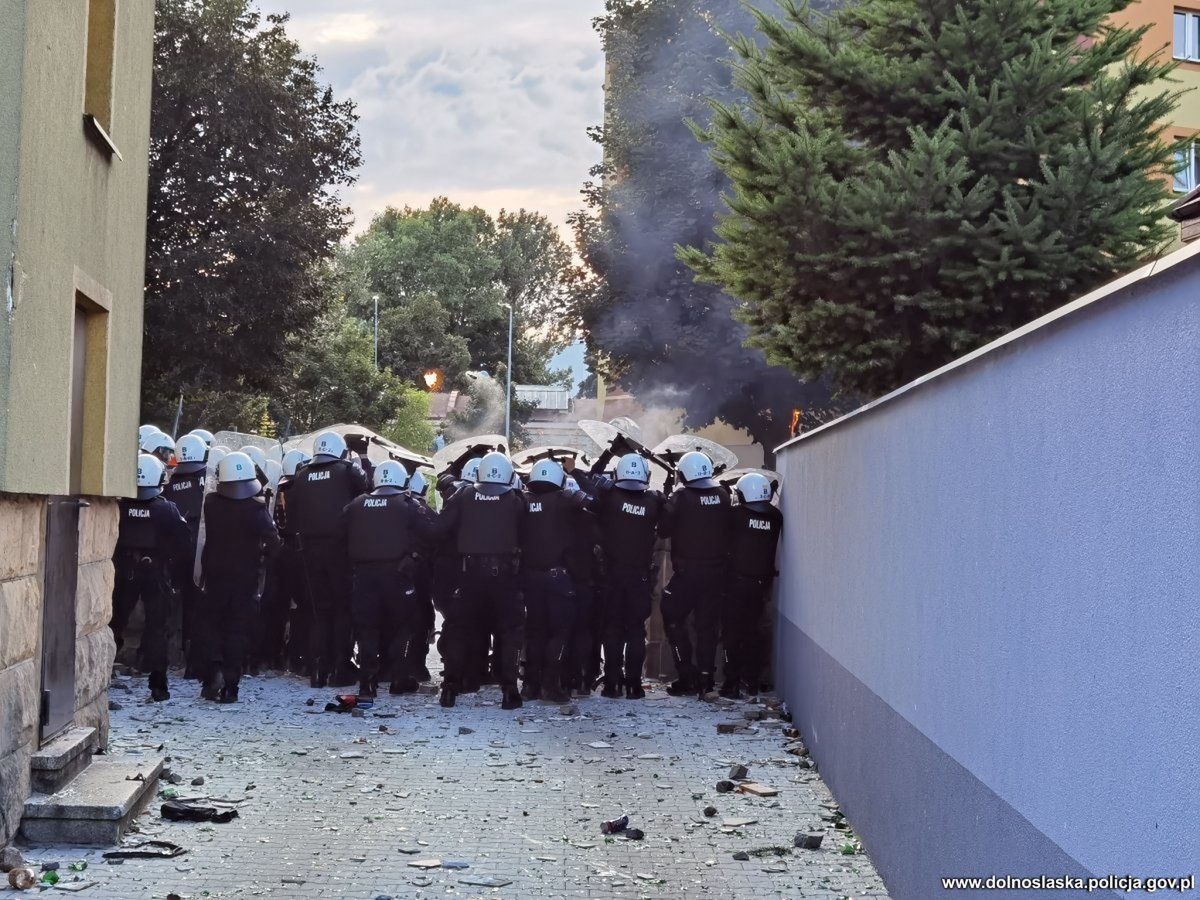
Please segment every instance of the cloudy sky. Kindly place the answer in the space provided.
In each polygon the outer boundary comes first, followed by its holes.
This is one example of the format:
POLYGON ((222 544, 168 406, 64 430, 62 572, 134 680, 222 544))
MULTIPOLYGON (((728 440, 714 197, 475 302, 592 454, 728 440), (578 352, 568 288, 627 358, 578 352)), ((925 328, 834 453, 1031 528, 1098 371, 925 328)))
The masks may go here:
POLYGON ((494 212, 502 208, 537 209, 562 225, 567 214, 581 205, 579 189, 600 152, 584 131, 601 120, 604 56, 590 20, 603 11, 603 0, 257 0, 262 12, 291 12, 290 32, 308 53, 316 56, 337 95, 357 101, 365 161, 356 187, 345 197, 356 213, 356 230, 366 227, 372 215, 388 205, 425 205, 438 194, 494 212))

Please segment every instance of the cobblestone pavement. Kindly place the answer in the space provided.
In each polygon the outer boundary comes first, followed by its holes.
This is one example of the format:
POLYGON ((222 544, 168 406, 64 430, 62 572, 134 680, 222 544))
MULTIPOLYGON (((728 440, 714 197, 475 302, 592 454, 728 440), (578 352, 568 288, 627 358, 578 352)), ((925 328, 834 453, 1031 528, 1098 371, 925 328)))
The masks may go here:
MULTIPOLYGON (((113 900, 169 897, 372 898, 380 897, 729 897, 887 898, 886 889, 863 850, 843 855, 855 838, 820 818, 834 806, 827 787, 785 749, 784 725, 763 705, 747 702, 719 705, 669 697, 656 683, 642 702, 587 697, 573 702, 577 715, 563 715, 563 708, 533 703, 514 713, 500 710, 496 688, 461 697, 455 710, 441 710, 434 695, 385 696, 362 718, 322 711, 334 691, 314 691, 293 676, 247 678, 238 705, 220 706, 199 701, 197 686, 176 681, 169 704, 144 705, 145 679, 119 679, 110 695, 124 707, 112 714, 111 751, 168 755, 180 795, 239 800, 240 817, 227 824, 167 823, 154 800, 126 844, 151 837, 181 844, 188 852, 174 859, 105 863, 98 850, 65 849, 26 851, 33 861, 59 860, 68 879, 68 863, 88 861, 79 878, 96 882, 81 896, 113 900), (752 777, 780 792, 773 799, 715 791, 733 763, 746 763, 752 777), (642 841, 602 836, 599 823, 625 813, 646 833, 642 841), (796 831, 826 830, 820 850, 792 849, 796 831), (740 722, 742 733, 717 733, 722 722, 740 722), (509 883, 499 888, 463 883, 490 878, 509 883), (435 860, 444 864, 423 870, 412 863, 435 860), (732 858, 740 850, 752 854, 744 862, 732 858)), ((19 895, 0 888, 2 900, 19 895)))

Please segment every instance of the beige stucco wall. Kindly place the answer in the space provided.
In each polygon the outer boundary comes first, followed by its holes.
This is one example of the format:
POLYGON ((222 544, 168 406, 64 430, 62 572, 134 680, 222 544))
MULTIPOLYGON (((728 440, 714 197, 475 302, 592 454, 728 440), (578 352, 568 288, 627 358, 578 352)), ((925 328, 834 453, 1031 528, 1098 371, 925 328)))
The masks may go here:
POLYGON ((87 428, 91 459, 85 456, 83 493, 113 496, 133 493, 139 399, 146 200, 153 35, 153 0, 123 0, 118 5, 112 136, 122 158, 110 157, 85 130, 83 112, 88 4, 55 0, 27 0, 25 14, 14 288, 6 401, 7 425, 0 453, 0 491, 65 495, 70 487, 67 466, 45 466, 46 450, 64 447, 70 432, 70 389, 75 296, 80 289, 102 305, 109 304, 107 361, 100 378, 88 383, 89 397, 104 397, 95 426, 87 428))

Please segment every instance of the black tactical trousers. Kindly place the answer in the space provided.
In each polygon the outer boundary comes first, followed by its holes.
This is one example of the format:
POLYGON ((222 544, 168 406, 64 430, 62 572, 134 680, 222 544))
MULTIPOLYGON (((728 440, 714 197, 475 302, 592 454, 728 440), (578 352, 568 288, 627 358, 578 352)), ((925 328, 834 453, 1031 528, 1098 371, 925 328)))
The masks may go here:
POLYGON ((590 690, 599 675, 602 625, 599 615, 600 604, 595 602, 595 592, 591 579, 573 579, 573 587, 575 595, 574 612, 568 649, 565 677, 571 686, 590 690))
POLYGON ((272 668, 281 665, 284 654, 285 632, 291 599, 287 592, 285 585, 278 576, 278 569, 273 565, 268 567, 265 579, 253 654, 257 663, 272 668))
POLYGON ((330 676, 349 667, 353 641, 351 626, 350 581, 345 547, 333 539, 310 539, 303 539, 301 558, 308 601, 311 611, 309 653, 309 664, 314 674, 330 676))
POLYGON ((603 602, 604 681, 611 686, 640 686, 645 658, 646 622, 651 612, 652 585, 648 569, 610 565, 606 574, 603 602))
POLYGON ((353 619, 359 654, 360 678, 366 682, 416 679, 418 662, 423 658, 426 647, 421 629, 421 615, 411 580, 399 570, 399 561, 356 563, 353 567, 353 619), (385 651, 389 669, 381 671, 381 656, 385 651))
POLYGON ((662 611, 665 631, 672 648, 676 668, 681 679, 693 682, 701 672, 709 676, 715 671, 716 655, 726 583, 726 566, 724 562, 701 563, 689 561, 676 561, 673 575, 662 597, 662 611), (688 628, 688 618, 693 615, 696 635, 695 658, 688 628))
POLYGON ((181 638, 184 657, 187 667, 195 669, 203 661, 197 656, 201 643, 198 637, 202 598, 201 590, 196 586, 194 577, 196 550, 196 543, 194 538, 189 553, 186 557, 175 561, 172 567, 172 584, 179 598, 181 609, 181 638))
POLYGON ((257 571, 235 575, 206 575, 205 579, 202 608, 202 627, 205 633, 204 646, 206 661, 204 674, 206 679, 212 679, 220 671, 227 687, 236 687, 248 659, 259 611, 257 594, 259 587, 259 579, 257 571))
POLYGON ((459 587, 444 613, 443 639, 439 644, 445 666, 445 680, 459 688, 470 675, 472 656, 478 653, 482 638, 486 641, 488 622, 496 637, 499 651, 499 678, 502 686, 513 687, 517 685, 520 655, 524 639, 525 609, 511 560, 501 557, 466 557, 459 578, 459 587))
POLYGON ((526 570, 521 574, 526 613, 525 636, 525 683, 533 685, 561 689, 568 646, 576 613, 574 588, 565 567, 547 570, 526 570))
POLYGON ((767 648, 762 627, 762 617, 773 576, 755 577, 735 574, 730 576, 728 592, 722 615, 722 635, 725 651, 724 684, 751 684, 757 691, 757 682, 763 660, 767 658, 767 648))
POLYGON ((281 641, 284 641, 284 652, 287 665, 293 671, 302 671, 310 652, 308 624, 312 614, 308 596, 302 556, 296 547, 286 543, 274 562, 272 580, 272 586, 277 610, 283 617, 281 641))
POLYGON ((142 553, 125 554, 117 561, 111 627, 119 651, 124 642, 124 633, 131 615, 139 602, 143 604, 144 624, 140 647, 140 667, 149 672, 165 672, 168 666, 167 617, 171 594, 165 563, 156 558, 142 553))

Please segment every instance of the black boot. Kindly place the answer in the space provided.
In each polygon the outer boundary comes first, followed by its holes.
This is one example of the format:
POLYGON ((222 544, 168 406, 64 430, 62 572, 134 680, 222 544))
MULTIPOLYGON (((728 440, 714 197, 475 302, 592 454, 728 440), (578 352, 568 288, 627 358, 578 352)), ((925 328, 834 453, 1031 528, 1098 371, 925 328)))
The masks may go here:
POLYGON ((316 689, 322 689, 328 686, 328 676, 324 673, 315 670, 310 677, 310 687, 316 689))
POLYGON ((237 703, 239 698, 239 688, 237 683, 225 685, 221 690, 218 699, 218 703, 227 704, 237 703))
POLYGON ((618 682, 606 679, 601 694, 604 698, 621 698, 623 693, 618 682))
POLYGON ((697 689, 697 685, 695 679, 682 676, 667 687, 667 692, 673 696, 688 696, 696 693, 697 689))
POLYGON ((372 680, 364 678, 359 685, 358 696, 363 699, 374 700, 377 695, 376 686, 372 680))
POLYGON ((205 680, 201 692, 202 699, 212 701, 219 701, 222 688, 223 688, 223 679, 219 673, 208 676, 205 680))
POLYGON ((714 676, 710 673, 701 673, 697 680, 697 686, 696 688, 698 697, 702 699, 714 690, 715 686, 715 681, 714 676))
POLYGON ((394 678, 391 682, 389 688, 389 693, 393 695, 398 695, 415 693, 418 689, 419 685, 418 681, 414 678, 408 677, 394 678))
POLYGON ((727 679, 720 689, 720 696, 729 699, 740 699, 743 697, 738 680, 731 680, 727 679))
POLYGON ((571 698, 570 692, 556 685, 550 685, 552 686, 544 687, 541 692, 541 698, 543 702, 554 704, 560 704, 569 702, 571 698))
POLYGON ((440 705, 445 708, 450 708, 455 706, 458 690, 452 685, 447 683, 443 683, 439 699, 440 705))
POLYGON ((626 684, 625 695, 626 699, 637 700, 644 699, 646 695, 643 686, 639 683, 626 684))
POLYGON ((523 703, 520 693, 515 685, 505 685, 502 689, 502 701, 501 708, 505 710, 514 710, 522 707, 523 703))
POLYGON ((534 701, 540 698, 543 694, 541 687, 535 682, 525 681, 521 689, 520 696, 525 701, 534 701))
POLYGON ((170 699, 170 694, 168 688, 166 673, 161 671, 154 671, 149 674, 148 682, 151 694, 151 700, 154 702, 162 702, 170 699))

